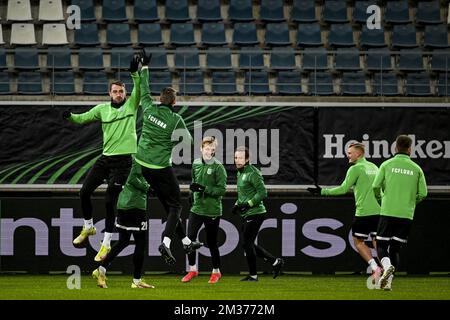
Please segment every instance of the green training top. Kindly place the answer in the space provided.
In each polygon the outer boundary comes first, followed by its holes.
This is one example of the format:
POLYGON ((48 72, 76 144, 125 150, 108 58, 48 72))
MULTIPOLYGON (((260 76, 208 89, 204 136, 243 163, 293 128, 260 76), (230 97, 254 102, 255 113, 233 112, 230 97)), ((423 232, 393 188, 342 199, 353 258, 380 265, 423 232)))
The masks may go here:
POLYGON ((427 188, 424 174, 421 168, 405 154, 396 154, 393 158, 383 162, 373 184, 375 195, 379 202, 381 201, 381 215, 409 219, 413 219, 416 204, 423 200, 427 195, 427 188), (384 192, 381 197, 381 190, 384 192))
POLYGON ((267 191, 260 171, 254 166, 250 164, 244 166, 243 170, 238 170, 237 177, 237 187, 238 199, 236 204, 242 204, 247 202, 251 208, 244 213, 241 217, 245 218, 251 215, 262 214, 266 212, 266 209, 262 201, 267 197, 267 191))
POLYGON ((217 217, 222 215, 222 198, 226 192, 226 186, 227 174, 225 168, 218 160, 214 158, 207 163, 201 158, 194 160, 192 167, 192 181, 206 187, 204 193, 194 192, 194 202, 190 212, 192 212, 199 215, 211 217, 217 217))
POLYGON ((354 192, 356 212, 355 215, 359 217, 364 216, 376 215, 380 214, 380 206, 377 201, 373 192, 372 185, 379 168, 376 165, 362 157, 355 162, 347 171, 345 179, 339 187, 328 189, 325 188, 321 190, 321 195, 328 196, 334 196, 346 194, 352 186, 354 192))
POLYGON ((141 69, 141 104, 143 108, 143 120, 142 133, 138 144, 138 148, 136 157, 136 161, 145 167, 157 169, 168 167, 172 165, 171 157, 173 148, 179 141, 172 141, 172 135, 176 129, 176 135, 181 136, 183 143, 190 146, 192 142, 192 138, 186 126, 184 121, 180 115, 173 111, 172 107, 167 105, 154 105, 153 100, 150 94, 148 78, 149 78, 148 68, 141 69))
POLYGON ((122 190, 119 195, 117 203, 117 209, 125 210, 134 209, 146 210, 147 206, 147 193, 150 186, 142 175, 141 166, 133 160, 132 168, 123 189, 122 190))
POLYGON ((111 106, 111 102, 99 104, 83 114, 71 114, 70 121, 78 124, 82 124, 94 121, 101 121, 103 134, 103 155, 110 156, 136 153, 137 149, 136 120, 138 107, 140 100, 140 81, 139 74, 136 72, 131 74, 133 81, 133 89, 131 95, 121 107, 117 109, 111 106))

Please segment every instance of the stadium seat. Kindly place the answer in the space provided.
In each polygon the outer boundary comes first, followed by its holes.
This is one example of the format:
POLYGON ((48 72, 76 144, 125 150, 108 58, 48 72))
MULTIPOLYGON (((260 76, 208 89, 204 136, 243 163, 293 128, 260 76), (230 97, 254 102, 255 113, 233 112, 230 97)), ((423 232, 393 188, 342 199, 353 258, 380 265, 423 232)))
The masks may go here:
POLYGON ((333 95, 334 93, 333 84, 333 80, 331 74, 327 72, 311 72, 309 75, 308 90, 309 94, 314 95, 333 95))
POLYGON ((0 70, 1 70, 7 69, 8 65, 7 67, 6 57, 6 53, 4 48, 0 48, 0 70))
POLYGON ((193 24, 187 23, 172 23, 170 29, 170 41, 171 45, 178 46, 188 46, 193 45, 195 44, 193 24))
POLYGON ((301 73, 297 71, 280 71, 277 76, 276 89, 276 93, 283 95, 298 95, 302 94, 301 79, 301 73))
POLYGON ((253 23, 235 23, 234 27, 233 38, 233 44, 239 46, 247 46, 259 44, 259 42, 257 36, 256 25, 253 23))
POLYGON ((360 23, 366 25, 367 20, 371 14, 372 13, 368 14, 367 12, 367 8, 372 5, 377 5, 379 4, 377 0, 371 0, 369 1, 355 1, 355 6, 353 10, 352 17, 352 22, 356 23, 360 23))
POLYGON ((214 23, 204 23, 202 26, 201 44, 203 45, 210 46, 220 46, 225 45, 228 43, 227 42, 225 34, 225 28, 224 24, 220 23, 212 22, 214 23))
POLYGON ((303 23, 310 23, 315 22, 317 21, 316 16, 316 11, 315 0, 294 0, 292 9, 291 14, 291 20, 292 22, 303 23))
POLYGON ((104 68, 103 61, 103 53, 101 48, 82 48, 79 50, 78 59, 78 63, 79 69, 84 70, 100 70, 104 68))
POLYGON ((268 46, 287 46, 291 45, 291 41, 290 41, 288 24, 286 23, 269 23, 266 25, 265 40, 265 44, 268 46))
POLYGON ((347 11, 347 6, 345 2, 346 1, 325 1, 322 14, 323 18, 324 21, 328 23, 344 23, 348 22, 347 11))
POLYGON ((138 42, 140 45, 149 46, 157 46, 163 44, 162 37, 161 27, 160 24, 156 23, 139 23, 138 26, 138 42))
POLYGON ((205 89, 203 81, 204 77, 202 72, 198 71, 191 71, 187 72, 181 72, 179 78, 179 93, 183 95, 201 95, 205 93, 205 89))
POLYGON ((293 48, 273 48, 270 54, 270 68, 276 70, 295 70, 296 68, 295 53, 293 48))
POLYGON ((10 94, 12 93, 10 89, 10 75, 6 73, 0 73, 0 95, 5 95, 10 94))
POLYGON ((330 26, 330 30, 328 38, 328 42, 330 46, 335 47, 345 47, 354 46, 355 44, 353 38, 353 33, 352 26, 349 24, 334 24, 330 26))
POLYGON ((11 33, 10 44, 13 45, 13 44, 20 45, 35 45, 36 43, 36 39, 35 35, 34 24, 13 23, 11 26, 11 33))
POLYGON ((160 20, 158 15, 157 6, 156 0, 135 0, 134 3, 133 12, 134 21, 140 23, 146 23, 155 22, 160 20))
POLYGON ((164 70, 168 69, 167 58, 167 53, 165 49, 163 48, 148 48, 146 49, 147 53, 152 53, 152 58, 150 62, 149 69, 152 70, 164 70))
POLYGON ((448 73, 441 73, 438 75, 437 84, 437 94, 440 96, 450 96, 450 74, 448 73))
POLYGON ((114 75, 114 79, 115 79, 119 80, 123 82, 128 93, 131 93, 133 89, 133 81, 131 76, 129 72, 127 71, 129 70, 125 71, 118 70, 114 75))
POLYGON ((386 46, 384 28, 378 29, 374 29, 372 30, 368 29, 366 24, 362 25, 362 30, 360 36, 360 46, 365 48, 378 47, 382 47, 386 46))
POLYGON ((336 53, 335 56, 335 69, 340 71, 347 70, 357 71, 361 69, 360 65, 360 61, 359 50, 355 48, 338 48, 336 53))
POLYGON ((220 95, 232 95, 238 93, 236 85, 236 76, 234 72, 230 71, 226 72, 212 72, 212 93, 220 95))
POLYGON ((432 1, 419 1, 417 6, 416 17, 416 21, 417 23, 426 24, 439 24, 443 22, 441 19, 440 8, 439 0, 436 0, 432 1))
POLYGON ((39 20, 44 21, 60 21, 64 20, 63 11, 62 1, 60 0, 40 0, 39 3, 39 12, 38 16, 39 20))
POLYGON ((166 0, 166 6, 165 4, 166 14, 166 19, 171 22, 185 22, 191 20, 189 14, 188 1, 186 0, 166 0))
POLYGON ((71 0, 71 4, 74 5, 78 6, 80 8, 81 22, 88 22, 95 21, 96 19, 95 13, 94 0, 71 0))
POLYGON ((0 45, 6 44, 5 43, 3 37, 2 25, 0 23, 0 45))
POLYGON ((209 69, 232 69, 231 54, 231 52, 229 48, 210 48, 206 53, 206 67, 209 69))
POLYGON ((102 19, 107 22, 123 22, 128 20, 127 16, 126 15, 126 11, 125 0, 103 0, 102 7, 101 5, 102 11, 102 19))
POLYGON ((416 30, 415 26, 411 24, 407 24, 405 25, 396 25, 393 27, 392 38, 392 48, 412 48, 417 47, 416 30))
POLYGON ((392 73, 387 72, 385 73, 375 73, 373 76, 373 82, 372 86, 374 95, 383 96, 391 96, 399 94, 398 87, 398 81, 396 75, 392 73))
POLYGON ((440 50, 434 50, 431 56, 430 66, 432 71, 436 71, 440 72, 441 71, 445 71, 443 72, 450 70, 450 50, 442 49, 440 50))
POLYGON ((70 48, 66 47, 49 47, 47 53, 47 63, 46 65, 48 70, 67 70, 72 69, 71 57, 71 53, 70 48))
POLYGON ((104 95, 109 92, 108 83, 108 79, 106 73, 101 71, 97 72, 90 71, 84 73, 83 90, 83 94, 96 95, 104 95))
POLYGON ((93 23, 81 23, 81 27, 80 29, 76 29, 74 35, 74 43, 79 46, 95 46, 100 44, 99 40, 97 24, 93 23))
POLYGON ((319 23, 311 23, 307 24, 299 24, 297 30, 296 42, 298 47, 319 46, 323 45, 321 34, 321 29, 319 23))
POLYGON ((268 75, 266 71, 245 71, 244 94, 254 95, 265 94, 270 94, 268 75))
POLYGON ((275 0, 263 0, 261 1, 260 10, 260 20, 264 22, 282 22, 286 20, 284 16, 284 9, 283 2, 285 1, 275 0))
POLYGON ((199 57, 199 52, 197 48, 178 48, 175 52, 174 58, 175 66, 176 69, 198 69, 200 68, 199 57))
POLYGON ((399 24, 409 23, 411 21, 409 17, 409 11, 408 0, 388 0, 385 9, 384 17, 386 23, 399 24))
POLYGON ((411 96, 427 96, 431 95, 430 82, 430 78, 427 73, 423 72, 424 73, 409 73, 406 78, 405 88, 406 90, 406 95, 411 96))
POLYGON ((197 20, 200 22, 215 22, 220 21, 222 20, 221 13, 220 0, 198 0, 197 9, 197 20))
POLYGON ((149 81, 150 91, 152 94, 156 94, 159 95, 162 90, 167 87, 172 87, 172 74, 169 72, 150 72, 149 75, 149 81))
POLYGON ((73 72, 55 72, 50 75, 50 92, 51 94, 62 95, 68 95, 75 94, 75 85, 74 76, 73 72))
POLYGON ((45 45, 63 45, 68 44, 68 42, 66 30, 66 25, 61 23, 59 24, 45 24, 43 25, 43 29, 42 44, 45 45))
POLYGON ((243 22, 248 21, 253 21, 254 19, 253 15, 252 0, 230 0, 228 15, 228 19, 231 21, 243 22))
POLYGON ((447 25, 443 24, 438 24, 440 25, 429 25, 425 26, 424 38, 424 42, 423 43, 425 47, 432 48, 447 48, 449 47, 448 36, 447 25))
POLYGON ((366 57, 366 61, 367 69, 373 71, 385 71, 392 70, 392 64, 390 51, 386 48, 377 48, 373 49, 369 49, 367 54, 366 57))
POLYGON ((21 72, 23 73, 19 73, 17 83, 17 92, 20 94, 31 94, 29 95, 43 94, 42 82, 42 78, 40 73, 34 72, 21 72))
POLYGON ((111 58, 110 67, 113 69, 119 69, 128 70, 130 65, 130 62, 134 54, 133 48, 129 47, 117 48, 113 47, 111 50, 111 58))
POLYGON ((17 48, 14 52, 14 65, 15 69, 21 69, 35 70, 39 69, 39 59, 38 52, 36 48, 17 48))
POLYGON ((365 81, 365 74, 362 72, 344 72, 341 78, 341 95, 366 95, 367 91, 365 81))
POLYGON ((419 49, 402 49, 404 50, 400 50, 400 53, 398 57, 398 69, 402 71, 421 71, 424 69, 423 64, 422 51, 419 49))
POLYGON ((302 68, 305 70, 327 70, 328 68, 328 63, 327 50, 324 48, 307 48, 304 50, 303 57, 303 64, 302 68))
POLYGON ((261 49, 256 47, 252 48, 248 47, 242 47, 239 56, 239 67, 242 69, 263 69, 264 67, 264 60, 263 53, 261 49))
POLYGON ((28 21, 32 20, 30 0, 8 0, 7 12, 6 19, 8 21, 28 21))
POLYGON ((131 43, 130 28, 128 24, 113 23, 109 23, 107 26, 107 44, 110 46, 124 46, 131 45, 131 43))

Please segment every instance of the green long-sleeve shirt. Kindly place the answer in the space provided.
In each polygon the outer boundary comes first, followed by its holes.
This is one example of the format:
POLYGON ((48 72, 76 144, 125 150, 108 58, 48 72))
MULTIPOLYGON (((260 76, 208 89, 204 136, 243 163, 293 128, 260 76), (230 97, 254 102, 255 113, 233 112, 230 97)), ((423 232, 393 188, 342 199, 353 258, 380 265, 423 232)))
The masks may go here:
POLYGON ((200 158, 194 160, 192 167, 192 181, 206 187, 204 193, 194 192, 194 202, 191 211, 195 214, 212 217, 217 217, 222 215, 222 198, 226 192, 226 186, 227 174, 225 168, 217 159, 213 158, 210 162, 206 163, 200 158))
POLYGON ((248 203, 251 207, 241 216, 245 218, 251 215, 262 214, 266 212, 266 209, 262 201, 267 197, 267 192, 261 172, 254 166, 248 163, 242 170, 238 170, 237 177, 237 187, 238 199, 236 204, 241 204, 248 203))
POLYGON ((422 169, 405 154, 396 154, 393 158, 383 162, 373 184, 373 189, 376 197, 381 203, 381 215, 409 219, 413 219, 416 204, 424 199, 427 195, 427 189, 425 177, 422 169), (383 195, 380 194, 382 189, 383 195))
POLYGON ((103 155, 110 156, 136 153, 137 149, 136 118, 140 100, 140 75, 136 72, 131 74, 133 81, 133 89, 131 95, 121 107, 117 109, 111 106, 110 102, 97 105, 85 113, 79 114, 71 114, 69 120, 74 123, 81 124, 87 123, 95 121, 100 121, 102 125, 103 137, 103 155))
POLYGON ((148 68, 141 69, 141 105, 143 109, 143 120, 142 133, 140 138, 136 157, 136 161, 145 167, 157 169, 168 167, 172 165, 171 157, 173 148, 179 141, 172 141, 172 135, 174 132, 181 137, 183 143, 190 146, 192 142, 192 138, 186 126, 184 121, 180 115, 173 111, 171 106, 163 105, 155 105, 150 94, 149 85, 149 75, 148 68))
POLYGON ((147 193, 150 186, 142 175, 141 166, 133 160, 132 168, 123 189, 122 190, 119 195, 117 203, 117 208, 124 210, 135 209, 146 210, 147 206, 147 193))
POLYGON ((378 171, 378 167, 364 158, 359 158, 347 171, 345 179, 339 187, 327 189, 323 188, 320 195, 329 196, 336 196, 345 194, 353 187, 356 211, 354 216, 367 216, 380 214, 380 206, 377 201, 373 192, 372 184, 378 171))

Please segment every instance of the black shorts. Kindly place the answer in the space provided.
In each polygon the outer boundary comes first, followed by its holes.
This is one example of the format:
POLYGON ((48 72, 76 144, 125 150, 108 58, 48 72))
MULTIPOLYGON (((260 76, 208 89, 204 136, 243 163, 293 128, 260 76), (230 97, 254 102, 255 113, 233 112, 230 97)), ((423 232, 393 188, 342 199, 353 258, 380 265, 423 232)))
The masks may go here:
POLYGON ((369 216, 365 216, 361 217, 355 216, 353 221, 352 228, 352 235, 357 238, 360 239, 366 239, 370 236, 369 235, 373 237, 376 236, 377 232, 377 228, 379 220, 380 215, 373 215, 369 216))
POLYGON ((400 218, 388 216, 380 216, 380 219, 377 230, 377 241, 388 241, 393 240, 398 241, 402 243, 407 243, 409 233, 412 222, 412 220, 405 218, 400 218))
POLYGON ((135 209, 125 210, 119 209, 117 218, 116 227, 122 229, 130 231, 146 231, 148 227, 148 223, 145 210, 135 209))

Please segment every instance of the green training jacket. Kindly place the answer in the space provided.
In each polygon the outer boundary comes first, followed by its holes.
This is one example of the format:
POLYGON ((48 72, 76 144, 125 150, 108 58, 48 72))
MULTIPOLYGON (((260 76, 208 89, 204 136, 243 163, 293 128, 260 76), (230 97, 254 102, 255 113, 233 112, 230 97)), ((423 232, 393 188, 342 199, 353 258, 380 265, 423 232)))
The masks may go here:
POLYGON ((251 208, 241 215, 244 218, 253 215, 266 213, 266 209, 262 201, 267 197, 267 191, 260 170, 250 164, 244 166, 243 170, 238 170, 237 177, 237 187, 238 199, 236 204, 241 204, 248 203, 251 208))
POLYGON ((146 210, 147 206, 147 193, 150 186, 142 175, 141 166, 137 163, 134 160, 131 169, 125 185, 119 195, 117 203, 117 209, 125 210, 134 209, 146 210))

